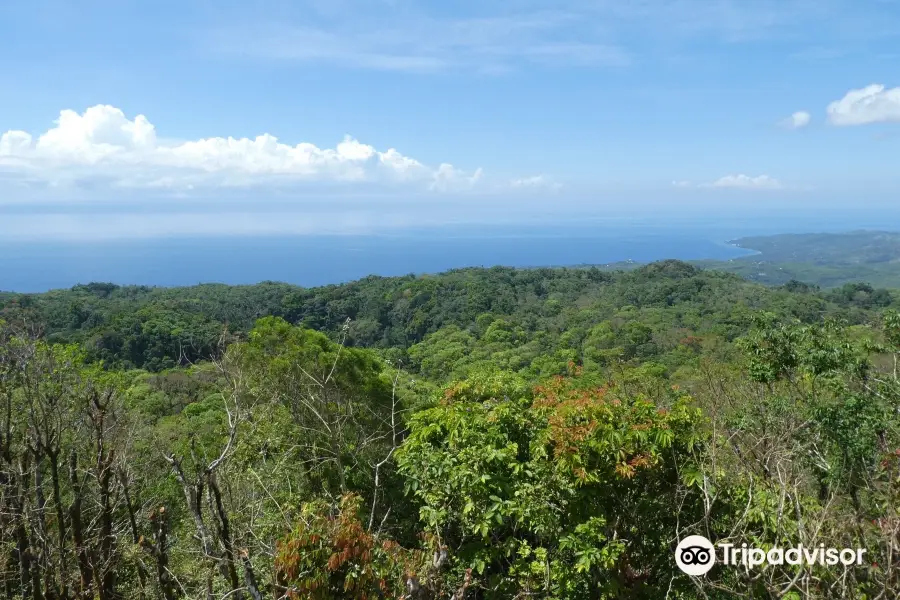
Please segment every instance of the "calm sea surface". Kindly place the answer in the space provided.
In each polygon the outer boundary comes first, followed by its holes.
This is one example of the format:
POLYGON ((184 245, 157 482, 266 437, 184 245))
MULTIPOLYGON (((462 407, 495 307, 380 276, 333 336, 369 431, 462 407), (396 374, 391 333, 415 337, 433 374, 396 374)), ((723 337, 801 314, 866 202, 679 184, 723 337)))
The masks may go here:
POLYGON ((730 259, 748 254, 725 242, 744 235, 789 232, 846 230, 853 225, 844 222, 818 223, 798 219, 794 222, 768 223, 763 219, 755 222, 659 222, 597 219, 587 222, 554 225, 476 226, 448 226, 399 230, 377 235, 179 237, 105 241, 0 241, 0 290, 35 292, 94 281, 169 286, 214 282, 241 284, 272 280, 308 286, 345 282, 373 274, 386 276, 439 271, 466 266, 555 266, 606 263, 627 260, 642 262, 664 259, 730 259))

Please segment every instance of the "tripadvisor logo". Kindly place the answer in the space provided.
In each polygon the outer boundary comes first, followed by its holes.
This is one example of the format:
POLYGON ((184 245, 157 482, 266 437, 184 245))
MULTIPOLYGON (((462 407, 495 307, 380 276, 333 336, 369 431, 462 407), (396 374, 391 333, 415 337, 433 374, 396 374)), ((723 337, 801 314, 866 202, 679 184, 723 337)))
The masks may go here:
POLYGON ((801 544, 790 548, 774 547, 768 550, 743 544, 739 547, 729 543, 719 543, 715 545, 703 536, 693 535, 681 540, 675 550, 675 560, 679 568, 688 575, 697 576, 706 574, 717 561, 729 566, 742 566, 748 569, 770 565, 810 565, 835 566, 839 564, 847 566, 862 564, 865 549, 838 548, 826 548, 823 543, 816 547, 807 547, 801 544))
POLYGON ((687 537, 680 541, 676 549, 675 554, 676 563, 680 569, 688 575, 697 576, 704 575, 713 567, 716 558, 714 545, 706 538, 702 536, 695 535, 687 537))

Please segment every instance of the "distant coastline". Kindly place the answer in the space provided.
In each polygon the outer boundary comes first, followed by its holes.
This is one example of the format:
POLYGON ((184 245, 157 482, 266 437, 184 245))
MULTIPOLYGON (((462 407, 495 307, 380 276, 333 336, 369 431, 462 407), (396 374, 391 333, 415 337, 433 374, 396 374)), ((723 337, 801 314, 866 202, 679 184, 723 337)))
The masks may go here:
POLYGON ((841 234, 781 234, 766 236, 718 237, 708 229, 599 228, 592 225, 507 229, 495 238, 487 229, 462 237, 457 229, 442 237, 438 229, 428 236, 417 230, 412 236, 324 236, 245 238, 180 238, 107 242, 81 244, 76 242, 0 243, 0 252, 8 262, 0 276, 0 290, 31 293, 71 287, 92 282, 172 287, 211 283, 245 285, 265 281, 280 281, 305 287, 313 287, 350 282, 372 275, 388 277, 412 274, 433 274, 461 268, 503 266, 520 268, 595 267, 607 270, 630 270, 647 263, 667 259, 679 259, 702 268, 728 271, 767 285, 779 285, 793 279, 828 288, 862 280, 884 287, 900 287, 900 233, 857 231, 841 234))

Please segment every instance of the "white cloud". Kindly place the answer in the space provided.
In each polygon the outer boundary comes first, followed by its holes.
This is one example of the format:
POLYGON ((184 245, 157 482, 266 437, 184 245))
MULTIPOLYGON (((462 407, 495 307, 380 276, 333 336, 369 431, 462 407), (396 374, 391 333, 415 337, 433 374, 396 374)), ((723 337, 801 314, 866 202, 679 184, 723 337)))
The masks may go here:
POLYGON ((117 107, 97 104, 81 114, 70 110, 62 111, 54 127, 36 137, 24 131, 8 131, 0 137, 0 170, 55 184, 103 181, 113 185, 129 187, 160 187, 188 189, 201 186, 239 186, 283 182, 339 183, 344 182, 411 183, 439 191, 458 191, 472 188, 482 177, 481 169, 470 175, 447 163, 433 169, 392 148, 382 152, 349 136, 332 148, 320 148, 311 143, 285 144, 269 133, 250 138, 216 137, 176 143, 164 143, 157 137, 154 125, 142 114, 130 119, 117 107))
POLYGON ((779 122, 781 126, 790 129, 799 129, 807 126, 811 121, 811 116, 809 112, 803 111, 793 112, 791 116, 779 122))
POLYGON ((692 185, 690 181, 682 180, 674 180, 676 181, 672 181, 672 186, 682 188, 691 187, 692 185))
POLYGON ((887 90, 883 84, 873 84, 863 88, 851 90, 841 99, 829 104, 827 110, 829 120, 833 125, 842 126, 862 125, 883 122, 900 122, 900 86, 887 90))
POLYGON ((28 151, 32 143, 32 136, 26 132, 20 131, 10 131, 0 137, 0 156, 16 156, 28 151))
POLYGON ((514 179, 510 181, 510 187, 517 189, 546 190, 558 190, 562 188, 562 184, 554 181, 544 175, 537 175, 523 178, 514 179))
POLYGON ((431 183, 429 189, 443 192, 462 191, 467 191, 473 189, 478 182, 482 179, 483 174, 482 169, 478 169, 471 175, 466 174, 447 163, 443 163, 439 167, 433 174, 431 183))
POLYGON ((736 175, 727 175, 709 184, 705 184, 701 187, 724 188, 755 189, 782 189, 783 185, 778 180, 766 175, 762 175, 753 177, 742 174, 736 175))

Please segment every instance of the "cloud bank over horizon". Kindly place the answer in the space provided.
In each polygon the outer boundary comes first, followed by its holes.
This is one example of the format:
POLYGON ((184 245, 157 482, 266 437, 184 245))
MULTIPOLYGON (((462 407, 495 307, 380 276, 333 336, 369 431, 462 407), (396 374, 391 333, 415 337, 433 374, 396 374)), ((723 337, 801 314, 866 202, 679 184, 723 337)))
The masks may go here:
MULTIPOLYGON (((6 192, 0 203, 22 203, 48 192, 62 198, 66 193, 112 198, 117 194, 126 202, 147 194, 179 198, 202 199, 204 194, 222 199, 229 195, 246 194, 251 187, 268 195, 255 197, 254 201, 307 194, 310 198, 320 191, 335 199, 342 193, 374 196, 437 194, 447 196, 490 194, 537 198, 561 191, 564 184, 541 172, 547 157, 536 156, 536 174, 490 178, 480 166, 464 169, 446 161, 429 165, 392 147, 380 149, 347 135, 332 147, 322 147, 311 142, 287 143, 270 132, 251 137, 224 136, 187 139, 163 135, 144 113, 130 118, 121 108, 99 103, 80 112, 64 109, 50 127, 37 133, 13 128, 0 135, 0 188, 6 192)), ((833 126, 830 135, 840 135, 837 129, 900 123, 900 87, 889 88, 878 83, 847 91, 844 96, 825 105, 823 123, 833 126)), ((813 189, 812 184, 789 184, 769 175, 747 175, 738 170, 716 179, 707 164, 688 164, 682 173, 694 178, 672 180, 672 187, 696 190, 777 190, 788 192, 813 189)), ((776 124, 790 130, 810 128, 815 120, 813 113, 799 109, 776 124)), ((606 182, 594 177, 571 186, 565 185, 566 192, 601 193, 606 182)), ((618 189, 639 188, 643 183, 633 181, 618 189)), ((470 146, 462 146, 462 155, 471 157, 470 146)))
MULTIPOLYGON (((362 183, 389 186, 411 186, 417 189, 438 192, 466 192, 489 187, 481 167, 469 172, 446 163, 431 167, 392 148, 379 150, 348 135, 333 148, 321 148, 312 143, 285 144, 269 132, 252 138, 216 137, 185 141, 167 141, 158 135, 156 128, 144 114, 129 119, 121 109, 108 105, 95 105, 81 113, 71 110, 62 110, 53 128, 37 135, 20 130, 10 130, 0 136, 0 175, 22 183, 38 183, 54 186, 69 184, 104 184, 114 187, 189 191, 209 187, 247 187, 257 185, 302 183, 352 185, 362 183)), ((516 181, 544 181, 544 176, 536 175, 516 181)), ((509 190, 517 185, 504 185, 509 190)))
POLYGON ((759 189, 782 189, 784 187, 780 181, 767 175, 761 175, 753 177, 742 174, 724 176, 709 184, 705 184, 705 187, 720 188, 759 189))
POLYGON ((694 184, 686 180, 678 180, 672 181, 672 186, 678 188, 734 189, 753 190, 783 190, 790 189, 777 179, 768 175, 750 176, 743 174, 732 174, 723 176, 711 182, 706 183, 694 184))

